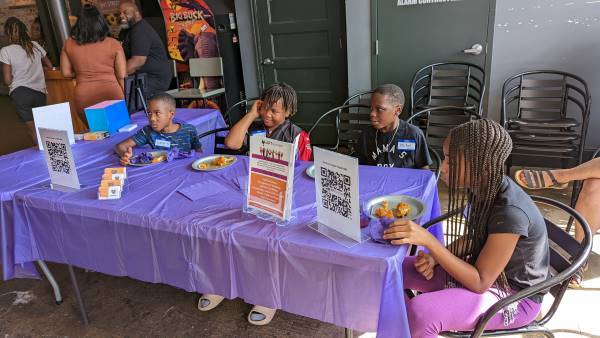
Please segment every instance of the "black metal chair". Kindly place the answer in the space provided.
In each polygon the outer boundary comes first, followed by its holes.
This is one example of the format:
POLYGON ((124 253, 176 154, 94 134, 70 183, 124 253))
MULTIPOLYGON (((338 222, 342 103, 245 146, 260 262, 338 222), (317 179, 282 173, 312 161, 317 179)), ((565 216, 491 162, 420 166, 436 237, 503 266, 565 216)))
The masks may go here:
MULTIPOLYGON (((550 246, 550 277, 545 281, 522 290, 497 302, 480 317, 474 330, 470 332, 442 332, 441 335, 447 337, 470 337, 516 335, 520 334, 539 333, 547 337, 554 337, 553 333, 544 326, 554 315, 568 287, 571 278, 582 266, 591 252, 592 244, 592 235, 589 225, 579 213, 567 205, 549 198, 538 196, 530 196, 534 201, 552 206, 562 210, 582 224, 585 236, 582 242, 578 242, 560 227, 549 219, 545 218, 550 246), (506 306, 520 300, 536 294, 547 289, 554 296, 554 300, 549 310, 540 320, 536 320, 524 327, 504 330, 484 330, 490 319, 506 306)), ((428 227, 438 223, 462 211, 457 209, 425 224, 424 227, 428 227)), ((415 254, 417 248, 411 248, 411 254, 415 254)), ((410 296, 409 289, 406 294, 410 296)))
POLYGON ((232 126, 244 116, 252 106, 252 102, 253 102, 259 99, 257 96, 252 98, 248 98, 240 101, 230 106, 223 115, 224 121, 225 119, 226 124, 232 126))
POLYGON ((223 128, 219 128, 202 133, 198 135, 198 139, 203 139, 201 138, 207 137, 211 135, 215 135, 214 154, 240 155, 245 155, 248 151, 248 147, 243 147, 238 150, 234 150, 230 149, 225 146, 224 141, 226 136, 225 132, 229 132, 230 128, 228 126, 223 128))
POLYGON ((366 105, 370 100, 370 97, 373 92, 373 90, 370 90, 366 91, 362 91, 350 96, 344 101, 342 105, 357 104, 362 104, 366 105))
POLYGON ((354 146, 358 141, 363 130, 369 126, 370 126, 369 112, 364 112, 364 109, 369 109, 369 106, 362 104, 349 104, 333 108, 321 115, 311 127, 308 133, 310 137, 314 131, 324 119, 330 116, 333 116, 336 130, 336 142, 334 146, 329 148, 335 151, 339 151, 342 147, 344 153, 349 154, 354 153, 354 146))
POLYGON ((479 112, 469 107, 449 106, 438 106, 425 108, 412 114, 406 121, 417 125, 425 121, 424 131, 428 146, 437 151, 441 151, 444 139, 446 138, 450 130, 455 127, 472 119, 480 119, 481 116, 479 112))
MULTIPOLYGON (((591 97, 587 84, 582 78, 566 72, 549 70, 539 70, 520 73, 509 78, 504 82, 502 94, 501 122, 511 135, 513 142, 513 150, 507 162, 509 170, 516 163, 531 166, 533 162, 541 166, 548 166, 564 168, 579 165, 582 160, 589 120, 591 97)), ((574 182, 571 202, 571 206, 575 205, 577 195, 581 187, 582 182, 574 182)))
POLYGON ((435 63, 424 67, 417 71, 413 77, 410 90, 411 99, 409 112, 411 116, 421 110, 432 107, 445 106, 466 107, 481 113, 482 105, 485 93, 485 71, 480 66, 469 63, 435 63))
POLYGON ((547 70, 523 72, 509 78, 504 82, 503 89, 501 116, 501 122, 511 135, 513 139, 513 150, 509 163, 510 167, 514 164, 516 156, 522 158, 523 162, 528 161, 532 158, 541 158, 559 160, 564 168, 567 164, 576 165, 581 164, 589 119, 591 96, 586 82, 578 76, 566 72, 547 70))

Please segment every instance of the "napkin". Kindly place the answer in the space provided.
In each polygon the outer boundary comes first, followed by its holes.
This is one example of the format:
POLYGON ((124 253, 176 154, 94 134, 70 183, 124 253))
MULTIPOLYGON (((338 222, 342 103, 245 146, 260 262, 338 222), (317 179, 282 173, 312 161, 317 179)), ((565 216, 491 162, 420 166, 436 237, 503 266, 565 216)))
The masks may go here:
POLYGON ((393 219, 383 218, 379 219, 375 218, 370 221, 368 226, 370 235, 373 240, 378 243, 385 244, 389 244, 390 242, 383 238, 383 233, 389 226, 394 221, 393 219))
POLYGON ((231 191, 231 188, 228 187, 220 182, 213 180, 207 180, 182 188, 178 189, 177 191, 192 201, 195 201, 199 199, 216 195, 227 191, 231 191))

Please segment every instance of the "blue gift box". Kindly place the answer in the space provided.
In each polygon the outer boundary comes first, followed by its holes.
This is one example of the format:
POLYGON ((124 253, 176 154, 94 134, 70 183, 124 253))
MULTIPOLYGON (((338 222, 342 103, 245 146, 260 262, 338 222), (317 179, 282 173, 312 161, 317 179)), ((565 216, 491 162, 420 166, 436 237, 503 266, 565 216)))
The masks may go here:
POLYGON ((119 128, 131 123, 127 108, 124 100, 111 100, 107 101, 104 101, 84 109, 84 110, 90 131, 107 131, 111 134, 117 132, 119 128))

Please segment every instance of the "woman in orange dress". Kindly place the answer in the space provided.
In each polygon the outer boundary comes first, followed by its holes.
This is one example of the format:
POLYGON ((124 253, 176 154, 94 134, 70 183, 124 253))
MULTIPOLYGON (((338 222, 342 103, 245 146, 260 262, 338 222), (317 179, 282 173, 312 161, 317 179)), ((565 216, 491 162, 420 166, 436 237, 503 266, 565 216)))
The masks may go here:
POLYGON ((76 77, 76 84, 74 96, 74 101, 78 115, 87 126, 87 122, 83 109, 99 102, 124 98, 124 79, 126 75, 126 61, 123 49, 119 42, 109 36, 109 27, 104 17, 95 6, 87 4, 82 7, 77 20, 73 28, 71 37, 66 41, 62 50, 60 60, 61 72, 64 77, 76 77))

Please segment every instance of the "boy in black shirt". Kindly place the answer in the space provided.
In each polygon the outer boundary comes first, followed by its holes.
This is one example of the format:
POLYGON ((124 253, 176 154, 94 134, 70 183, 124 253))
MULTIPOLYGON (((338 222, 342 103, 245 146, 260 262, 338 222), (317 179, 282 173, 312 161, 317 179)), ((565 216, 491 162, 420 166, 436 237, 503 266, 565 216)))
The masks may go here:
POLYGON ((427 169, 432 162, 428 150, 424 134, 419 128, 404 121, 399 118, 405 102, 404 95, 401 88, 393 84, 385 84, 376 88, 371 97, 371 105, 370 118, 372 127, 365 130, 358 145, 358 155, 360 164, 388 167, 404 168, 427 169))

